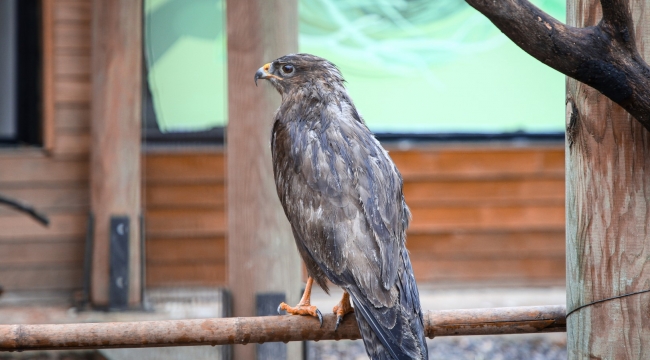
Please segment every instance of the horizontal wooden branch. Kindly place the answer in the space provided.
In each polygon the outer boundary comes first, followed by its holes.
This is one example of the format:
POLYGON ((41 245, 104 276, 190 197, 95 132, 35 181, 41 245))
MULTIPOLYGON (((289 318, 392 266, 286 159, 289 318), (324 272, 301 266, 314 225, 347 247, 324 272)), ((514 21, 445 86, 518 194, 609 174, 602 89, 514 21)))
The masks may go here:
MULTIPOLYGON (((245 344, 284 341, 359 339, 360 335, 354 316, 347 316, 337 331, 334 330, 336 318, 332 313, 324 316, 323 326, 319 327, 318 319, 301 316, 276 316, 241 318, 217 318, 209 319, 99 323, 31 325, 0 325, 0 351, 22 351, 29 350, 127 348, 206 345, 245 344)), ((565 306, 539 306, 460 310, 428 311, 425 315, 425 326, 428 337, 443 336, 566 332, 565 306)))
POLYGON ((594 88, 621 106, 650 130, 650 68, 637 50, 628 1, 621 0, 600 0, 603 7, 603 18, 597 25, 583 28, 566 26, 526 0, 466 0, 466 2, 491 20, 499 29, 522 49, 538 60, 562 73, 594 88))

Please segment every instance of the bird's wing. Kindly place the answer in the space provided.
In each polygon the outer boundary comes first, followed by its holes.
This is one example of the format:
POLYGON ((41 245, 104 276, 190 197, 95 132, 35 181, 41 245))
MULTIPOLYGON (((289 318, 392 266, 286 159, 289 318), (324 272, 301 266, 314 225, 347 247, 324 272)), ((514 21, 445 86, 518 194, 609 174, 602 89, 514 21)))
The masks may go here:
POLYGON ((311 255, 334 275, 339 276, 345 271, 351 271, 364 292, 373 292, 382 299, 378 303, 386 304, 388 293, 396 281, 400 250, 404 245, 404 231, 408 223, 409 213, 404 203, 401 190, 402 180, 395 166, 364 124, 351 118, 347 121, 328 121, 328 111, 321 111, 321 120, 316 124, 308 122, 294 121, 274 127, 273 152, 278 192, 288 218, 302 239, 311 243, 311 255), (286 143, 285 138, 291 138, 291 142, 286 143))
MULTIPOLYGON (((351 282, 347 289, 351 296, 358 312, 357 317, 360 327, 365 323, 372 329, 374 336, 364 336, 364 342, 375 338, 383 345, 384 351, 376 343, 373 347, 377 353, 377 358, 382 358, 381 353, 389 354, 395 359, 417 359, 426 354, 422 314, 420 309, 419 296, 409 256, 405 246, 405 233, 410 218, 410 214, 402 196, 402 178, 386 152, 372 136, 365 136, 362 132, 357 141, 361 144, 358 159, 366 159, 358 169, 356 176, 359 199, 366 220, 372 230, 370 234, 382 250, 382 270, 381 274, 382 284, 391 294, 390 304, 380 304, 376 298, 368 297, 369 293, 359 281, 351 282)), ((353 272, 354 278, 358 280, 359 274, 353 272)))

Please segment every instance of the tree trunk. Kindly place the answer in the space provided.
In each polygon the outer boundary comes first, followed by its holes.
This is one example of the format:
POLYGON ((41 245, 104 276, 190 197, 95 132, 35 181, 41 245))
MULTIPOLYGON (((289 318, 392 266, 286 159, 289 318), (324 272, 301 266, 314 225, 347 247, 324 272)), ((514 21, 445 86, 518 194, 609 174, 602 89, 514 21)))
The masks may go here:
MULTIPOLYGON (((278 57, 297 50, 297 2, 277 0, 227 0, 228 51, 228 104, 229 110, 227 136, 228 231, 228 278, 233 297, 233 316, 256 316, 256 295, 263 293, 282 293, 289 304, 297 304, 300 296, 301 280, 301 263, 289 224, 279 202, 274 183, 270 151, 270 141, 273 116, 280 102, 280 97, 275 90, 265 84, 255 87, 254 74, 258 68, 278 57)), ((256 345, 240 346, 234 346, 234 359, 254 359, 256 345)), ((301 358, 301 343, 288 344, 288 360, 301 358)))
MULTIPOLYGON (((568 351, 570 359, 650 359, 650 291, 605 301, 597 301, 650 289, 650 183, 650 132, 623 109, 592 88, 572 79, 567 79, 567 140, 566 144, 567 228, 567 312, 568 351)), ((629 2, 639 54, 647 61, 650 57, 650 0, 634 0, 629 2)), ((581 27, 594 26, 601 19, 602 11, 599 1, 591 0, 570 0, 567 12, 567 25, 581 27)))

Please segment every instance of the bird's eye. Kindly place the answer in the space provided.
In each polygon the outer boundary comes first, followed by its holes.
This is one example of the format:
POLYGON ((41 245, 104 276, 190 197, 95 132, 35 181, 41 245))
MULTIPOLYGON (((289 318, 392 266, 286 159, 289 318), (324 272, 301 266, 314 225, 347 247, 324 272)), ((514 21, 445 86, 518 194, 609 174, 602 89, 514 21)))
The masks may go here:
POLYGON ((281 67, 282 72, 285 74, 291 74, 294 70, 294 66, 289 64, 286 64, 281 67))

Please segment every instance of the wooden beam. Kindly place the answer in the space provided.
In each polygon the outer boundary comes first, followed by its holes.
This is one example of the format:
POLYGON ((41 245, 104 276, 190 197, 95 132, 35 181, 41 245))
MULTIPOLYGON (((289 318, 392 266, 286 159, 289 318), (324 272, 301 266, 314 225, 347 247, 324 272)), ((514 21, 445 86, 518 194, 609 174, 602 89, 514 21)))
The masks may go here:
POLYGON ((135 305, 141 302, 141 263, 140 228, 139 224, 141 193, 140 166, 142 40, 141 35, 142 0, 92 0, 92 113, 91 126, 92 140, 90 177, 91 181, 91 208, 95 218, 91 295, 94 306, 107 306, 109 301, 109 225, 111 216, 126 216, 130 219, 129 243, 129 304, 135 305))
MULTIPOLYGON (((569 359, 650 359, 648 307, 650 293, 631 295, 590 305, 597 301, 649 289, 650 280, 650 227, 650 197, 650 132, 623 109, 592 88, 569 78, 567 82, 567 141, 566 145, 567 193, 567 307, 569 311, 576 309, 568 318, 568 347, 569 359)), ((635 34, 637 47, 641 58, 650 59, 650 26, 647 15, 650 11, 650 0, 616 1, 602 1, 610 18, 601 23, 602 9, 597 0, 569 0, 567 12, 567 24, 575 27, 605 26, 614 14, 630 14, 635 24, 629 31, 632 46, 635 34)))
MULTIPOLYGON (((228 87, 227 172, 228 234, 228 278, 233 297, 234 316, 254 316, 256 312, 255 300, 256 294, 265 292, 284 293, 288 303, 296 304, 299 300, 301 284, 301 263, 290 228, 278 199, 273 178, 270 150, 270 139, 273 114, 279 105, 280 96, 269 86, 255 87, 253 79, 256 70, 264 64, 278 57, 297 50, 297 0, 227 0, 228 50, 228 87)), ((255 347, 240 347, 235 350, 234 359, 255 359, 255 347)), ((300 358, 300 348, 297 344, 289 348, 288 359, 300 358)))
POLYGON ((54 79, 55 81, 54 60, 55 56, 54 51, 54 0, 42 0, 42 60, 42 91, 43 135, 43 148, 47 151, 53 150, 55 145, 55 122, 54 79))
MULTIPOLYGON (((217 345, 322 340, 360 339, 359 329, 353 316, 347 316, 337 330, 334 330, 336 319, 335 314, 326 314, 321 328, 316 318, 292 315, 239 318, 225 318, 107 323, 28 325, 0 325, 0 351, 53 350, 160 347, 169 346, 217 345)), ((426 335, 430 338, 441 336, 491 335, 558 332, 565 332, 565 306, 546 306, 434 311, 427 311, 424 317, 426 335)))

